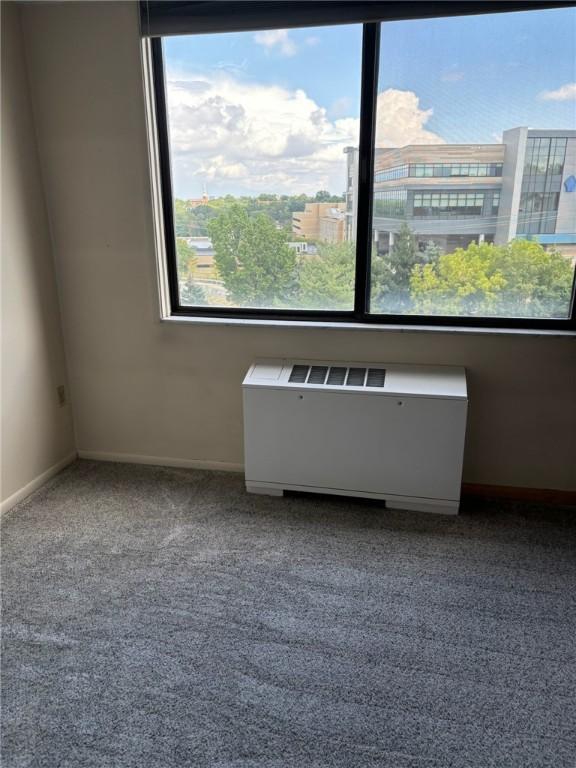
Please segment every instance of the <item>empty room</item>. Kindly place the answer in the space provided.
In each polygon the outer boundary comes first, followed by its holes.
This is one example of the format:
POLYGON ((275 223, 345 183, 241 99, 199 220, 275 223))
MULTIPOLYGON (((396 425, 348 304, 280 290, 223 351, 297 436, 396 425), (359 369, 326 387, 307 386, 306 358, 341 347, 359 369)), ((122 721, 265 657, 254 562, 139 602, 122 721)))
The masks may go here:
POLYGON ((1 768, 575 768, 576 764, 576 6, 574 2, 383 2, 379 0, 0 0, 1 14, 1 666, 1 768))

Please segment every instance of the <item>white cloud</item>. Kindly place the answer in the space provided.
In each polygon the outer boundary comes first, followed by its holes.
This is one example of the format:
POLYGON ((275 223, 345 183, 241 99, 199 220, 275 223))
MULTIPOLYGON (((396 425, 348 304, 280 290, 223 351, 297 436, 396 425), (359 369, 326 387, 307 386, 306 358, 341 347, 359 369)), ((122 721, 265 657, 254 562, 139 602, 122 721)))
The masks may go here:
POLYGON ((294 41, 289 36, 287 29, 281 29, 279 30, 268 30, 259 32, 254 35, 255 42, 263 46, 269 50, 277 49, 281 55, 287 57, 294 56, 297 51, 297 47, 294 41))
POLYGON ((575 100, 576 98, 576 82, 568 83, 555 90, 550 90, 544 91, 539 94, 539 97, 544 100, 558 101, 575 100))
MULTIPOLYGON (((331 118, 329 112, 300 89, 293 90, 239 80, 226 72, 204 76, 168 78, 169 123, 174 155, 174 178, 176 194, 181 197, 196 195, 206 181, 210 195, 274 192, 280 194, 314 193, 321 188, 339 194, 345 189, 346 159, 343 151, 346 146, 358 146, 359 119, 349 116, 331 118)), ((378 96, 378 146, 400 146, 410 143, 441 143, 442 139, 424 127, 433 111, 420 109, 418 97, 412 92, 389 89, 378 96)))
POLYGON ((446 143, 440 136, 426 129, 425 126, 433 113, 432 109, 425 110, 420 107, 419 98, 414 92, 394 89, 387 89, 377 95, 376 147, 400 147, 411 144, 439 144, 446 143))
POLYGON ((320 37, 312 35, 305 38, 305 42, 307 46, 313 47, 317 46, 321 41, 320 37))
POLYGON ((330 104, 329 112, 332 117, 336 117, 345 116, 351 110, 352 100, 348 97, 345 96, 338 98, 330 104))
POLYGON ((176 194, 190 196, 207 180, 211 194, 243 191, 247 194, 269 191, 288 194, 316 191, 323 188, 341 192, 345 186, 346 160, 343 150, 346 145, 358 145, 358 120, 353 118, 330 120, 325 109, 321 107, 302 90, 288 90, 280 87, 243 82, 225 74, 189 78, 194 84, 191 88, 181 79, 168 81, 169 122, 173 148, 176 194))

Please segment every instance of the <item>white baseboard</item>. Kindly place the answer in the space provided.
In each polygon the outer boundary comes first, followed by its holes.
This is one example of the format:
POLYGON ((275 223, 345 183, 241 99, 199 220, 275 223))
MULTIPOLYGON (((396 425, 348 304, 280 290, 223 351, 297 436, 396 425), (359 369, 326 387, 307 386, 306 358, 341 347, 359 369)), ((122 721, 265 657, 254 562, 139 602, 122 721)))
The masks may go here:
POLYGON ((73 452, 68 455, 32 480, 23 487, 1 502, 0 507, 0 515, 2 515, 39 488, 77 458, 77 453, 73 452))
POLYGON ((78 453, 79 458, 100 461, 151 465, 172 467, 222 471, 240 473, 244 472, 244 468, 243 464, 237 463, 202 460, 185 459, 179 458, 120 453, 116 453, 80 450, 78 453))

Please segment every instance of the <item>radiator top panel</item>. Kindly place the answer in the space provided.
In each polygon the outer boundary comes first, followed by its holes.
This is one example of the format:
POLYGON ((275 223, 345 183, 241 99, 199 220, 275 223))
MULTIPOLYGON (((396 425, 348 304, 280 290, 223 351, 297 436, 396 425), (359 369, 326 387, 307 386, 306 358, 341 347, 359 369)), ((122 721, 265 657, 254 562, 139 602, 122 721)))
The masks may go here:
POLYGON ((461 400, 467 400, 466 372, 463 367, 439 365, 419 365, 391 363, 324 361, 267 358, 256 360, 248 372, 243 383, 244 387, 265 387, 277 389, 305 389, 345 393, 363 393, 373 395, 391 395, 437 397, 461 400))

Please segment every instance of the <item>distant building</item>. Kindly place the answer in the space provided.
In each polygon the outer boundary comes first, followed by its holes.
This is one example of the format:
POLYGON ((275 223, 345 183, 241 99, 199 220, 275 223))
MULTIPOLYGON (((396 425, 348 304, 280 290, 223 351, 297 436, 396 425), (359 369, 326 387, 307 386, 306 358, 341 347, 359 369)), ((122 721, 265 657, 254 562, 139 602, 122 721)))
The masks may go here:
POLYGON ((294 250, 298 253, 308 253, 308 243, 304 241, 298 241, 296 242, 288 242, 287 245, 290 248, 294 250))
POLYGON ((329 243, 342 243, 346 238, 346 222, 345 203, 340 204, 335 204, 340 207, 332 206, 324 216, 320 217, 320 240, 329 243))
MULTIPOLYGON (((433 241, 446 251, 480 241, 504 243, 516 237, 531 239, 557 248, 568 255, 576 255, 576 131, 542 130, 516 128, 504 132, 502 144, 480 145, 412 145, 395 149, 376 149, 373 200, 373 238, 379 251, 388 252, 403 222, 408 223, 422 248, 427 241, 433 241)), ((352 239, 356 230, 357 202, 358 154, 356 149, 347 147, 348 185, 346 196, 347 238, 352 239)))
POLYGON ((195 250, 196 258, 196 267, 199 269, 209 269, 213 267, 214 261, 214 251, 212 242, 209 237, 201 236, 196 237, 189 237, 185 238, 187 244, 195 250))
POLYGON ((332 243, 343 242, 346 238, 346 203, 306 203, 304 211, 294 212, 292 216, 292 232, 303 238, 317 241, 321 240, 332 243))
POLYGON ((207 205, 210 199, 207 193, 205 191, 201 198, 194 198, 186 200, 186 204, 189 209, 192 209, 203 205, 207 205))

